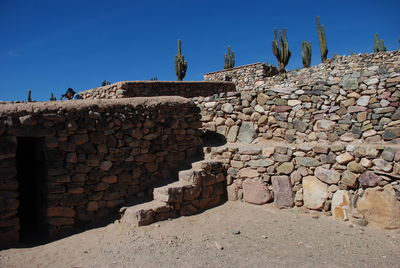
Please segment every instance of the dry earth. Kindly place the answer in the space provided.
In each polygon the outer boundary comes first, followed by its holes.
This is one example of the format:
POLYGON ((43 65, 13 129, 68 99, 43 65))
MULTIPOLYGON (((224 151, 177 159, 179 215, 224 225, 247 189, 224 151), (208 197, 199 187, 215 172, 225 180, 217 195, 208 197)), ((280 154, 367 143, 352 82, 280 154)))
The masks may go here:
POLYGON ((379 230, 367 227, 356 226, 348 222, 337 222, 330 217, 314 214, 306 214, 300 210, 294 209, 278 211, 272 205, 256 206, 236 201, 227 203, 198 215, 176 219, 138 228, 117 223, 101 228, 94 229, 43 245, 31 248, 16 248, 0 251, 0 267, 140 267, 381 267, 400 267, 400 230, 379 230))

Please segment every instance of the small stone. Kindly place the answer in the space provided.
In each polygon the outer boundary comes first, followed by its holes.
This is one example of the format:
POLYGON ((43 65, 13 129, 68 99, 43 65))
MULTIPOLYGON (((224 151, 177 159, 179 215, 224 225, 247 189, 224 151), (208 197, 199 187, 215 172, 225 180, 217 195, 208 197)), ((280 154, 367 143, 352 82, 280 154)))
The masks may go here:
POLYGON ((228 103, 224 103, 221 107, 222 111, 224 111, 224 112, 229 114, 233 112, 234 108, 233 108, 232 104, 228 103))
POLYGON ((345 170, 342 175, 341 183, 348 186, 353 188, 356 187, 357 184, 357 180, 358 176, 354 173, 350 171, 346 170, 345 170))
POLYGON ((259 174, 256 170, 249 168, 246 168, 239 170, 238 175, 240 178, 249 178, 258 177, 259 175, 259 174))
POLYGON ((314 174, 317 178, 324 182, 328 184, 336 184, 339 182, 340 178, 340 173, 335 170, 331 169, 327 169, 320 166, 315 169, 314 174))
POLYGON ((347 152, 342 154, 341 154, 336 157, 336 161, 340 164, 346 164, 350 162, 354 159, 354 156, 353 156, 347 152))
POLYGON ((378 186, 380 181, 382 181, 382 178, 371 171, 367 171, 360 175, 360 176, 358 179, 361 187, 365 188, 369 187, 373 187, 378 186))
POLYGON ((290 174, 294 169, 294 164, 291 162, 285 162, 278 166, 276 170, 277 170, 278 174, 290 174))
POLYGON ((370 96, 362 96, 357 100, 356 104, 357 102, 357 105, 362 106, 368 106, 369 100, 370 100, 370 96))
POLYGON ((353 162, 348 163, 347 167, 349 171, 357 173, 361 173, 365 171, 365 168, 361 165, 355 161, 351 161, 353 162))
POLYGON ((217 241, 215 241, 214 246, 219 250, 223 250, 224 248, 224 247, 220 245, 217 241))
POLYGON ((104 171, 108 171, 112 166, 112 162, 110 161, 102 161, 104 162, 100 163, 99 168, 100 170, 104 171))
POLYGON ((288 105, 293 107, 294 106, 300 105, 302 102, 299 100, 288 100, 288 105))
POLYGON ((295 160, 297 165, 303 166, 306 167, 313 167, 320 166, 322 163, 316 159, 312 157, 296 157, 295 160))
POLYGON ((326 120, 317 120, 314 126, 313 130, 316 131, 328 131, 333 130, 336 124, 334 121, 326 120))

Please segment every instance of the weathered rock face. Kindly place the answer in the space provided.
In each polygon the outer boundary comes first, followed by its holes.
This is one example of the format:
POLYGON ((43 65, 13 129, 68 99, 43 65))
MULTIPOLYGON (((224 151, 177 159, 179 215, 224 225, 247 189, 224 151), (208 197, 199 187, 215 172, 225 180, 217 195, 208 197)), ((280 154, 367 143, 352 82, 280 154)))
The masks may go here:
POLYGON ((248 179, 243 182, 242 188, 243 186, 243 196, 245 201, 254 204, 258 204, 258 205, 267 203, 268 202, 272 199, 272 195, 271 193, 264 183, 256 179, 248 179))
POLYGON ((239 133, 237 138, 239 142, 247 143, 248 144, 252 142, 257 136, 256 131, 254 127, 253 123, 245 122, 243 122, 239 130, 239 133))
POLYGON ((290 183, 290 179, 289 176, 272 176, 272 182, 274 197, 274 201, 278 208, 288 208, 293 206, 294 204, 294 197, 290 183))
POLYGON ((323 182, 324 182, 328 184, 336 184, 339 182, 340 178, 340 173, 335 170, 332 170, 321 167, 317 167, 314 172, 315 176, 323 182))
POLYGON ((111 99, 122 98, 141 97, 164 96, 180 96, 190 98, 200 96, 209 96, 216 94, 225 93, 231 91, 235 91, 235 85, 230 82, 196 82, 176 81, 172 82, 166 81, 124 81, 104 86, 78 93, 85 99, 111 99))
POLYGON ((351 206, 350 196, 348 191, 342 190, 337 190, 333 195, 331 205, 332 216, 336 219, 347 220, 350 218, 351 206))
POLYGON ((389 185, 383 188, 378 187, 366 189, 364 195, 358 200, 357 204, 357 208, 366 218, 371 225, 381 228, 387 229, 391 229, 400 228, 400 201, 397 200, 394 189, 389 185))
POLYGON ((271 68, 257 64, 240 67, 229 70, 207 74, 203 77, 208 81, 232 81, 236 86, 237 91, 205 98, 201 97, 193 99, 203 109, 203 128, 211 130, 217 126, 218 118, 226 119, 225 124, 228 133, 230 127, 239 126, 246 122, 254 124, 255 135, 263 139, 285 141, 299 144, 312 141, 338 141, 349 142, 360 140, 370 143, 385 140, 400 140, 400 129, 398 121, 400 117, 399 102, 400 104, 399 81, 400 51, 386 52, 338 57, 319 65, 272 76, 271 68), (216 105, 210 107, 210 102, 216 105))
POLYGON ((155 183, 172 174, 179 168, 185 160, 198 154, 202 144, 200 128, 201 124, 198 108, 187 99, 179 97, 156 97, 152 98, 121 99, 117 100, 87 100, 41 103, 15 104, 0 104, 0 125, 4 127, 0 137, 0 212, 0 244, 3 238, 18 240, 19 223, 17 211, 19 207, 16 152, 20 137, 37 137, 41 141, 37 152, 45 157, 48 175, 42 187, 46 188, 46 197, 44 201, 47 205, 44 217, 50 234, 54 234, 61 230, 104 217, 117 210, 124 202, 143 194, 155 183))
POLYGON ((303 194, 304 206, 305 206, 310 209, 314 209, 318 210, 322 208, 325 202, 328 198, 328 186, 324 183, 323 183, 315 177, 313 176, 308 176, 303 178, 303 194))

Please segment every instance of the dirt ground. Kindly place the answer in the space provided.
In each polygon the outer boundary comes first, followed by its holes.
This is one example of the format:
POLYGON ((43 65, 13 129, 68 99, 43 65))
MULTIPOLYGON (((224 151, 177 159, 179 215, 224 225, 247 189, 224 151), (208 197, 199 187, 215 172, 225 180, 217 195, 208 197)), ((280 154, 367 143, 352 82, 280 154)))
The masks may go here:
POLYGON ((31 248, 16 248, 0 251, 0 267, 80 267, 84 268, 89 267, 381 267, 400 267, 400 230, 380 230, 354 225, 349 222, 338 222, 329 217, 318 214, 307 214, 298 209, 282 210, 275 209, 272 204, 261 206, 245 204, 238 201, 227 203, 198 215, 161 222, 143 227, 131 227, 118 223, 111 224, 105 227, 94 229, 43 245, 31 248))

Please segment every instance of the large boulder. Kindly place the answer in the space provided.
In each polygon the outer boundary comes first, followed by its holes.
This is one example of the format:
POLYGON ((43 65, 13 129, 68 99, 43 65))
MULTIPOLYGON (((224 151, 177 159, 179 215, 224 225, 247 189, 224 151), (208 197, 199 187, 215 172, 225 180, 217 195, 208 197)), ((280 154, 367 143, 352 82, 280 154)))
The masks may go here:
POLYGON ((242 186, 243 190, 243 197, 246 202, 254 204, 258 204, 258 205, 266 203, 272 199, 272 195, 271 193, 265 184, 259 180, 255 179, 247 179, 243 182, 242 186))
POLYGON ((394 189, 391 185, 386 185, 383 189, 379 187, 371 188, 366 189, 362 197, 358 200, 357 204, 357 208, 365 217, 371 225, 380 228, 387 229, 391 229, 400 228, 400 201, 397 200, 394 189))
POLYGON ((310 209, 314 209, 317 210, 322 209, 323 206, 325 202, 328 198, 328 185, 320 181, 320 180, 313 176, 307 176, 303 178, 303 196, 304 206, 310 209))

